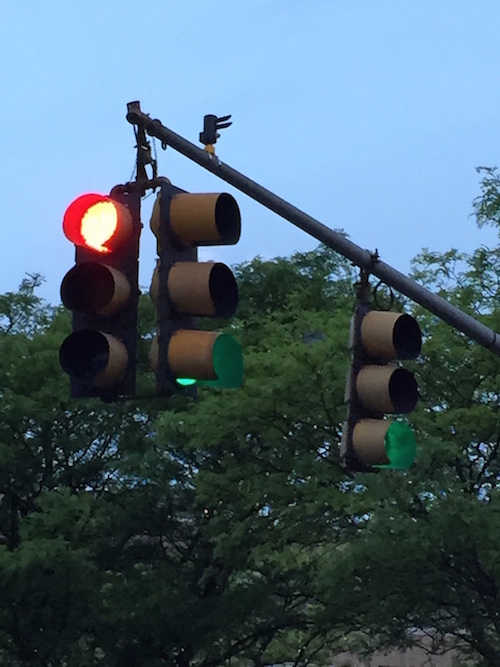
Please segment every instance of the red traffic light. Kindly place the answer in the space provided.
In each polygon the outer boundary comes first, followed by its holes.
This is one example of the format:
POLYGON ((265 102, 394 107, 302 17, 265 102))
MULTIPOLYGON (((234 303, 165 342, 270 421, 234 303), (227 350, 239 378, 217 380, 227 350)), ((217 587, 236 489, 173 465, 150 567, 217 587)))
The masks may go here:
POLYGON ((96 252, 105 254, 113 251, 119 246, 131 235, 133 226, 131 215, 126 207, 107 196, 96 194, 85 194, 74 200, 66 210, 63 221, 63 230, 66 237, 75 245, 84 247, 96 252))

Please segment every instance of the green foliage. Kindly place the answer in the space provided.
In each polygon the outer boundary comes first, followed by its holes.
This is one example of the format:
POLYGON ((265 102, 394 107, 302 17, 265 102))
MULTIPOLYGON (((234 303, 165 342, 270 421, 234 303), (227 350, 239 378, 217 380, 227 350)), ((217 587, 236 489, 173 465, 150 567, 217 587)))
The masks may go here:
MULTIPOLYGON (((433 650, 461 649, 459 654, 476 666, 500 664, 500 561, 499 523, 500 427, 500 360, 419 307, 412 308, 424 331, 423 354, 413 365, 422 394, 420 408, 411 416, 420 447, 416 465, 407 473, 370 479, 363 494, 367 500, 366 519, 358 538, 345 545, 341 560, 328 562, 323 569, 323 588, 333 587, 346 603, 343 614, 351 615, 351 625, 374 637, 377 648, 413 645, 431 636, 433 650)), ((424 250, 414 263, 414 278, 495 330, 499 331, 499 248, 480 248, 470 255, 453 250, 440 254, 424 250)), ((481 197, 474 203, 478 223, 498 224, 500 192, 495 170, 486 170, 481 197)), ((331 625, 339 611, 332 604, 324 609, 324 622, 331 625)))
MULTIPOLYGON (((348 329, 354 305, 355 268, 332 251, 319 247, 316 251, 268 261, 259 258, 236 267, 241 305, 231 322, 203 322, 236 335, 244 349, 245 377, 241 390, 200 389, 197 402, 180 395, 167 399, 146 399, 154 384, 146 359, 154 325, 154 311, 147 296, 140 300, 139 399, 121 404, 69 400, 69 385, 58 365, 58 347, 70 328, 68 313, 43 303, 36 295, 39 277, 24 280, 18 293, 0 296, 0 661, 10 665, 226 667, 262 667, 286 662, 300 667, 330 664, 332 655, 349 648, 367 656, 377 648, 412 645, 431 635, 435 651, 456 644, 470 664, 494 666, 500 663, 500 537, 500 360, 417 306, 397 301, 417 316, 424 332, 423 356, 409 366, 417 375, 423 399, 411 418, 418 442, 417 462, 409 471, 350 476, 340 468, 338 448, 344 411, 344 383, 349 362, 348 329)), ((500 248, 480 248, 469 256, 454 250, 441 254, 424 250, 413 264, 414 278, 498 331, 500 327, 500 248)), ((495 196, 500 200, 495 173, 488 171, 475 207, 478 222, 495 221, 495 196)))
MULTIPOLYGON (((58 348, 70 328, 68 314, 43 303, 36 295, 37 279, 24 281, 19 293, 2 296, 0 463, 0 656, 10 664, 69 665, 221 665, 237 659, 256 665, 281 656, 299 655, 301 665, 321 654, 326 638, 314 629, 315 574, 322 552, 352 527, 344 509, 353 503, 344 490, 337 449, 347 357, 346 335, 350 313, 352 267, 324 248, 316 252, 270 262, 255 261, 236 268, 242 296, 242 307, 229 326, 245 347, 245 386, 238 391, 201 390, 198 402, 178 397, 109 405, 93 400, 75 402, 68 398, 68 383, 58 366, 58 348)), ((146 361, 155 315, 145 296, 140 303, 142 334, 139 349, 140 395, 153 385, 146 361)))
POLYGON ((480 183, 481 194, 473 201, 474 212, 478 226, 482 226, 486 224, 500 226, 500 179, 497 168, 486 167, 482 166, 475 170, 483 176, 480 183))

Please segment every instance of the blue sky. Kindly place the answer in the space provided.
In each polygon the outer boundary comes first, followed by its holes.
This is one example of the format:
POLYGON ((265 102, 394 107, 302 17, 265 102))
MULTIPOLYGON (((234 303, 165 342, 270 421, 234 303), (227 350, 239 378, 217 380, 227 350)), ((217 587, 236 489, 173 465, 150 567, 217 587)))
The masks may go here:
MULTIPOLYGON (((232 114, 233 126, 224 132, 216 147, 221 159, 333 228, 343 228, 359 246, 379 250, 382 259, 405 273, 422 246, 441 251, 454 247, 464 251, 496 243, 496 230, 475 228, 471 202, 480 191, 475 166, 500 163, 500 51, 499 47, 500 3, 496 0, 457 1, 333 0, 151 0, 144 5, 126 0, 33 0, 29 3, 3 0, 0 27, 0 67, 2 86, 2 118, 0 292, 15 290, 26 272, 40 272, 47 280, 40 293, 50 301, 58 304, 60 281, 73 264, 73 248, 61 233, 64 209, 79 193, 107 191, 131 178, 135 158, 133 130, 125 119, 127 101, 140 99, 143 110, 197 144, 204 114, 232 114)), ((230 191, 237 197, 242 213, 243 234, 238 246, 203 250, 201 255, 231 264, 260 256, 284 256, 316 247, 316 241, 170 149, 164 152, 157 145, 160 173, 189 191, 230 191)), ((141 242, 141 285, 148 287, 154 264, 155 242, 148 228, 152 197, 143 204, 144 233, 141 242)))

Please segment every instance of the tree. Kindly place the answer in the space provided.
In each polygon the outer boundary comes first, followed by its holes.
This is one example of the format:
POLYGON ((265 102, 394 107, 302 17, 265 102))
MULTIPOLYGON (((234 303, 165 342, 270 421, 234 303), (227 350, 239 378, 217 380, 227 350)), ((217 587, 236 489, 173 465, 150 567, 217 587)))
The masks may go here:
MULTIPOLYGON (((0 586, 4 592, 0 608, 0 651, 9 664, 126 665, 219 665, 240 657, 261 665, 286 653, 298 656, 302 665, 326 643, 314 628, 315 571, 322 547, 352 528, 343 507, 350 502, 338 484, 343 478, 335 448, 343 409, 334 396, 343 391, 351 267, 328 250, 269 262, 256 260, 237 269, 243 298, 239 318, 231 323, 246 348, 247 378, 244 389, 234 392, 201 391, 197 403, 181 397, 108 405, 96 401, 72 402, 57 362, 57 350, 70 325, 65 312, 46 306, 36 296, 37 281, 25 281, 18 294, 6 294, 1 302, 4 325, 1 336, 2 437, 0 441, 0 586), (339 313, 333 322, 327 308, 339 313)), ((146 324, 140 353, 144 356, 153 321, 153 312, 146 298, 141 303, 141 321, 146 324)))
MULTIPOLYGON (((453 639, 472 650, 478 665, 499 664, 497 604, 498 568, 498 358, 400 297, 394 307, 415 313, 425 333, 423 357, 414 364, 422 392, 421 407, 411 416, 420 442, 417 463, 410 471, 349 475, 340 467, 338 447, 344 416, 344 383, 349 360, 347 345, 357 271, 334 252, 320 246, 316 251, 268 261, 259 258, 235 268, 242 302, 228 329, 243 342, 246 381, 240 390, 200 390, 197 402, 178 395, 167 400, 145 398, 152 383, 146 360, 155 314, 146 296, 140 301, 142 330, 138 400, 121 404, 69 400, 68 382, 58 367, 57 350, 69 327, 69 315, 40 301, 36 294, 38 278, 26 279, 18 293, 0 297, 0 658, 12 665, 227 667, 261 667, 287 661, 298 666, 328 664, 331 655, 350 646, 367 650, 417 642, 425 632, 441 650, 453 639)), ((440 255, 425 250, 414 262, 414 277, 497 329, 500 249, 479 249, 469 257, 454 251, 440 255)), ((224 322, 202 323, 219 329, 224 322)))
MULTIPOLYGON (((123 486, 120 466, 140 453, 148 427, 144 414, 127 406, 106 407, 91 400, 83 406, 68 400, 68 390, 58 365, 58 348, 69 327, 69 319, 66 314, 43 303, 35 294, 39 277, 24 280, 17 294, 8 293, 0 299, 0 540, 0 572, 2 596, 0 610, 0 650, 3 660, 15 665, 94 664, 93 651, 94 617, 102 602, 102 589, 106 582, 106 573, 101 564, 110 557, 117 534, 106 541, 103 530, 109 529, 110 514, 118 494, 113 491, 123 486)), ((120 516, 120 530, 125 532, 126 510, 120 516)))
MULTIPOLYGON (((422 393, 421 405, 413 420, 418 434, 419 452, 417 464, 404 476, 382 475, 367 482, 363 494, 368 500, 363 532, 343 550, 343 560, 326 564, 326 585, 337 590, 342 599, 350 599, 349 609, 361 628, 370 635, 372 647, 408 646, 430 637, 434 651, 446 651, 453 645, 472 657, 476 665, 498 665, 500 661, 500 525, 500 423, 499 358, 419 308, 413 307, 425 331, 423 354, 415 367, 422 393)), ((480 247, 470 256, 455 250, 440 254, 425 250, 414 262, 414 278, 498 332, 500 323, 499 297, 500 249, 480 247)), ((500 183, 496 170, 487 170, 481 185, 482 192, 474 204, 477 222, 500 225, 500 183)), ((324 623, 330 622, 334 610, 325 609, 324 623)))

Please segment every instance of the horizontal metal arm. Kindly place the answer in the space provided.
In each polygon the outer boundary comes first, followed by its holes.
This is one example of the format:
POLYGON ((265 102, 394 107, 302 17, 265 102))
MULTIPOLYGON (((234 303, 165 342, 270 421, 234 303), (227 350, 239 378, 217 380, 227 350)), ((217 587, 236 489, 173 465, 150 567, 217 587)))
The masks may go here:
POLYGON ((166 127, 158 120, 153 120, 140 110, 139 102, 128 104, 127 119, 130 123, 143 126, 149 135, 158 138, 164 145, 168 145, 290 222, 318 240, 350 260, 356 265, 369 271, 390 286, 422 306, 484 347, 500 356, 500 338, 499 334, 395 269, 381 260, 374 259, 373 254, 352 242, 342 234, 331 229, 231 167, 219 161, 218 158, 206 152, 166 127))

